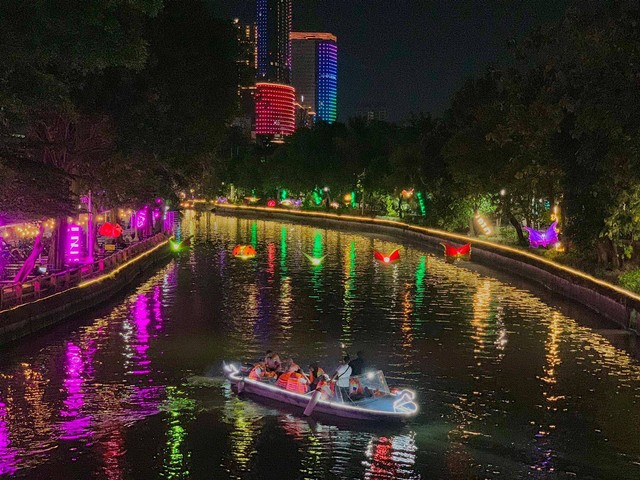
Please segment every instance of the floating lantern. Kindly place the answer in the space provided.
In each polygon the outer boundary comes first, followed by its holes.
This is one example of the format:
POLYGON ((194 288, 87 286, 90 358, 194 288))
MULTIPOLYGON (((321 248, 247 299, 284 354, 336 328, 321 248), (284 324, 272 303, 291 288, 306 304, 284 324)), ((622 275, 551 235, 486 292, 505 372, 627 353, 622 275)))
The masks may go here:
POLYGON ((441 243, 445 250, 445 256, 447 261, 451 263, 458 259, 469 260, 471 252, 471 243, 469 243, 460 247, 456 247, 447 243, 441 243))
POLYGON ((256 253, 257 253, 255 249, 252 245, 238 245, 233 249, 232 253, 234 257, 239 258, 244 260, 249 259, 255 257, 256 253))
POLYGON ((107 222, 100 226, 98 233, 101 237, 102 236, 113 238, 118 238, 122 233, 122 227, 118 224, 114 224, 107 222))
POLYGON ((320 257, 314 257, 307 254, 303 252, 304 256, 310 261, 313 266, 320 266, 325 258, 326 256, 327 255, 320 257))
POLYGON ((528 227, 523 227, 529 234, 529 242, 531 248, 537 248, 541 246, 546 248, 551 245, 555 245, 559 241, 558 236, 556 229, 557 221, 554 221, 545 231, 541 231, 528 227))
POLYGON ((386 264, 392 263, 399 260, 400 258, 400 251, 401 250, 397 249, 388 255, 385 255, 380 252, 376 250, 374 250, 374 258, 379 261, 386 264))

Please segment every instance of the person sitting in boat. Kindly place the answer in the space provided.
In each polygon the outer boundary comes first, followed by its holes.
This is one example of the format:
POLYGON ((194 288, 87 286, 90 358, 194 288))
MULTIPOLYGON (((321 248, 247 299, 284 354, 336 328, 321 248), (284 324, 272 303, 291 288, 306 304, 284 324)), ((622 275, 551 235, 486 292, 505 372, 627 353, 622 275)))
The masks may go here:
POLYGON ((297 364, 292 363, 287 372, 282 373, 278 378, 276 382, 276 385, 286 390, 301 393, 307 393, 308 380, 297 364))
POLYGON ((352 376, 361 375, 364 371, 366 364, 364 357, 364 351, 357 351, 356 356, 358 357, 350 362, 349 365, 352 369, 352 376))
POLYGON ((268 370, 264 362, 257 362, 251 370, 248 376, 250 379, 257 380, 271 380, 275 377, 275 373, 268 370))
POLYGON ((318 383, 321 375, 325 374, 324 370, 319 366, 318 362, 315 362, 309 365, 309 371, 308 378, 311 390, 315 390, 318 383))
POLYGON ((282 363, 278 354, 269 350, 265 357, 265 364, 268 371, 276 373, 280 370, 282 363))
POLYGON ((321 392, 321 399, 329 399, 333 397, 335 384, 330 381, 330 377, 325 373, 324 373, 319 376, 315 390, 321 392))
POLYGON ((365 391, 360 380, 356 377, 352 376, 349 380, 349 395, 352 400, 359 400, 365 397, 365 391))
POLYGON ((345 401, 349 400, 349 393, 350 387, 349 380, 351 376, 352 369, 349 365, 349 356, 345 356, 340 362, 338 367, 332 378, 332 379, 336 381, 336 393, 339 399, 345 401))

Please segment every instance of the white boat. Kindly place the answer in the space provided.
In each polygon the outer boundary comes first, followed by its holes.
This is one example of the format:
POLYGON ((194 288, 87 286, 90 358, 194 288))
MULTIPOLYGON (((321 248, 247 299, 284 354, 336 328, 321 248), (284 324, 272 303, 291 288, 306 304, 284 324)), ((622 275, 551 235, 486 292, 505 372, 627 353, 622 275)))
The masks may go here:
POLYGON ((347 399, 343 401, 334 397, 328 398, 321 396, 319 392, 311 392, 304 394, 286 390, 267 380, 257 380, 248 377, 249 370, 233 364, 224 364, 223 368, 226 376, 239 394, 244 392, 280 403, 304 409, 305 415, 320 415, 336 417, 343 419, 375 421, 401 421, 416 416, 419 407, 415 401, 415 392, 406 389, 391 392, 388 387, 382 371, 369 372, 354 378, 359 380, 365 392, 376 392, 370 396, 363 395, 361 399, 355 400, 347 399))

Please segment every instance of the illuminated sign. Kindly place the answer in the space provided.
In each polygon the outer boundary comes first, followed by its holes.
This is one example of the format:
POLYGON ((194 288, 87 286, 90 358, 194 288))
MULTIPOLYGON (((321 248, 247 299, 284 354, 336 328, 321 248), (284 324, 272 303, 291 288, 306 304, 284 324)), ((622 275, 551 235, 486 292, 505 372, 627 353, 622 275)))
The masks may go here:
POLYGON ((82 227, 76 224, 71 224, 68 226, 67 245, 67 263, 73 264, 74 263, 80 263, 81 259, 82 251, 82 246, 83 232, 82 227))

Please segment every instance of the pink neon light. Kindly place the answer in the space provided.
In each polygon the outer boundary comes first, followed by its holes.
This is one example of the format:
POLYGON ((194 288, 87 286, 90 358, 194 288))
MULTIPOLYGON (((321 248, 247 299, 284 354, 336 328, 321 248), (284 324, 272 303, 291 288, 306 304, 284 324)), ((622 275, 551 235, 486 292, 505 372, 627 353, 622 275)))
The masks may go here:
POLYGON ((67 250, 67 263, 80 263, 81 259, 82 247, 82 227, 76 224, 70 224, 68 227, 67 250))
POLYGON ((295 89, 289 85, 270 83, 256 83, 256 133, 259 135, 292 135, 295 131, 295 89))
POLYGON ((136 226, 138 229, 142 228, 146 225, 147 221, 147 207, 144 207, 136 213, 136 226))

